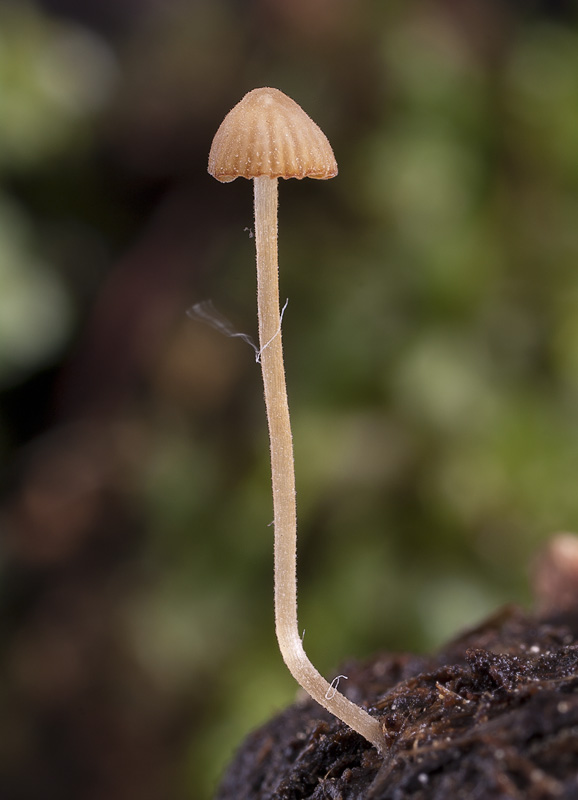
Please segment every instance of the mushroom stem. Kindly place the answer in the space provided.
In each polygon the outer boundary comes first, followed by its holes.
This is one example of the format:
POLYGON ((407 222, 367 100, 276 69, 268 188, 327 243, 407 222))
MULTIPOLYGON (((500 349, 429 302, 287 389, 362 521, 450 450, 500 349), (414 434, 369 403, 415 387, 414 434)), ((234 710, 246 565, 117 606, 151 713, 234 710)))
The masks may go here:
POLYGON ((368 740, 381 751, 385 751, 385 739, 379 722, 366 711, 346 698, 325 680, 310 662, 304 650, 298 628, 296 574, 296 541, 297 533, 294 458, 283 360, 279 295, 277 240, 277 178, 254 177, 255 236, 256 240, 259 331, 262 372, 270 441, 274 514, 275 556, 275 616, 276 632, 281 653, 290 672, 300 685, 320 704, 368 740))

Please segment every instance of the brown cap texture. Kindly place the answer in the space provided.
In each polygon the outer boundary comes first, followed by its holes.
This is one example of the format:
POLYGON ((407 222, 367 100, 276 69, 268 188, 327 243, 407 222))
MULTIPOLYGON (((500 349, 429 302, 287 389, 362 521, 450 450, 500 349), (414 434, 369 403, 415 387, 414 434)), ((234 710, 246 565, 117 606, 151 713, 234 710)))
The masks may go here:
POLYGON ((334 177, 338 170, 332 149, 325 135, 296 102, 277 89, 266 87, 251 91, 227 114, 214 137, 209 156, 208 172, 221 182, 229 182, 238 177, 252 178, 265 176, 273 178, 305 178, 327 179, 334 177))

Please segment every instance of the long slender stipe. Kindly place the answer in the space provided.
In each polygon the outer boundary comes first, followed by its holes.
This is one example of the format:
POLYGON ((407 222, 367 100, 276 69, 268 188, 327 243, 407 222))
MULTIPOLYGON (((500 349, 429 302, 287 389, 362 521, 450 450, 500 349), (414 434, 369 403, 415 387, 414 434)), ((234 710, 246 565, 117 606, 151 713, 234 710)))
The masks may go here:
POLYGON ((293 446, 283 361, 279 295, 277 240, 277 212, 278 178, 254 177, 255 237, 256 241, 259 331, 263 382, 271 448, 271 458, 275 539, 275 619, 277 639, 284 660, 293 677, 316 701, 367 739, 381 751, 385 751, 385 740, 380 723, 366 711, 346 698, 324 679, 311 663, 305 653, 299 633, 297 616, 296 559, 297 527, 293 446))

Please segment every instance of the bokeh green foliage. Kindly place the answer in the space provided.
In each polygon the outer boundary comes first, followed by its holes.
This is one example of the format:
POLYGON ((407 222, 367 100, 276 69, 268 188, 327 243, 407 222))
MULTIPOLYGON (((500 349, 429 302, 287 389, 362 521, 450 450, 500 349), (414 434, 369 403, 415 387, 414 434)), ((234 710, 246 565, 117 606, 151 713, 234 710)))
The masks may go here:
POLYGON ((97 37, 82 27, 43 16, 28 2, 16 3, 6 2, 0 8, 0 177, 0 266, 0 386, 10 385, 55 359, 72 333, 75 313, 74 298, 69 296, 64 277, 42 252, 38 221, 11 186, 20 180, 26 180, 62 159, 69 165, 86 152, 95 134, 94 127, 96 115, 109 98, 115 76, 115 69, 109 51, 97 37))
MULTIPOLYGON (((243 21, 235 4, 222 1, 152 13, 111 54, 96 36, 12 4, 0 17, 0 167, 7 179, 0 198, 0 378, 7 384, 39 368, 60 347, 72 345, 73 320, 85 302, 68 287, 57 252, 42 257, 42 226, 9 186, 14 173, 30 181, 52 160, 86 158, 87 175, 104 121, 135 147, 124 151, 128 180, 189 184, 193 230, 209 197, 213 242, 190 256, 194 279, 172 298, 171 318, 144 375, 144 385, 122 407, 123 430, 137 431, 140 457, 133 459, 122 497, 142 518, 142 542, 127 572, 132 578, 118 611, 131 657, 162 699, 193 708, 184 737, 188 753, 179 796, 205 799, 240 736, 293 698, 295 689, 275 649, 272 619, 272 543, 267 444, 258 370, 250 347, 185 318, 186 307, 206 295, 246 333, 254 332, 253 241, 242 228, 250 225, 250 185, 208 186, 203 153, 229 105, 255 85, 275 85, 293 95, 325 130, 335 147, 341 174, 328 184, 287 182, 280 187, 281 294, 289 299, 283 327, 296 453, 300 539, 300 618, 311 659, 330 677, 344 658, 366 656, 379 649, 428 649, 506 602, 530 603, 528 568, 535 553, 553 531, 578 529, 578 414, 578 31, 575 25, 530 16, 517 18, 495 5, 480 13, 479 22, 452 15, 439 4, 324 4, 264 5, 262 20, 256 3, 243 21), (77 48, 93 57, 88 78, 58 64, 77 48), (162 124, 180 131, 173 162, 166 156, 173 143, 162 124), (182 156, 188 134, 200 168, 182 156)), ((103 282, 123 253, 117 229, 106 244, 116 254, 101 275, 103 282)))

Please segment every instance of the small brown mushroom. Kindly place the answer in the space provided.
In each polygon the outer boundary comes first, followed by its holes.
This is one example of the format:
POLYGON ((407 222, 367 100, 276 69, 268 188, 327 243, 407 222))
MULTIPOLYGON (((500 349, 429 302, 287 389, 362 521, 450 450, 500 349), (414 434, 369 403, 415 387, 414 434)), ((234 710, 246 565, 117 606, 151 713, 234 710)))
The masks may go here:
POLYGON ((563 532, 553 535, 535 561, 533 572, 533 589, 539 614, 551 614, 578 607, 578 535, 571 533, 563 532))
POLYGON ((327 682, 313 666, 304 651, 297 621, 296 560, 296 510, 293 448, 283 360, 279 300, 277 237, 278 178, 305 177, 327 179, 337 175, 337 166, 330 144, 321 130, 295 102, 277 89, 261 88, 249 92, 227 115, 215 135, 209 157, 209 172, 220 181, 229 182, 240 176, 254 180, 255 237, 256 241, 260 356, 270 440, 275 537, 275 616, 277 637, 283 658, 294 678, 315 700, 381 750, 385 750, 385 740, 380 723, 366 711, 346 698, 327 682))

